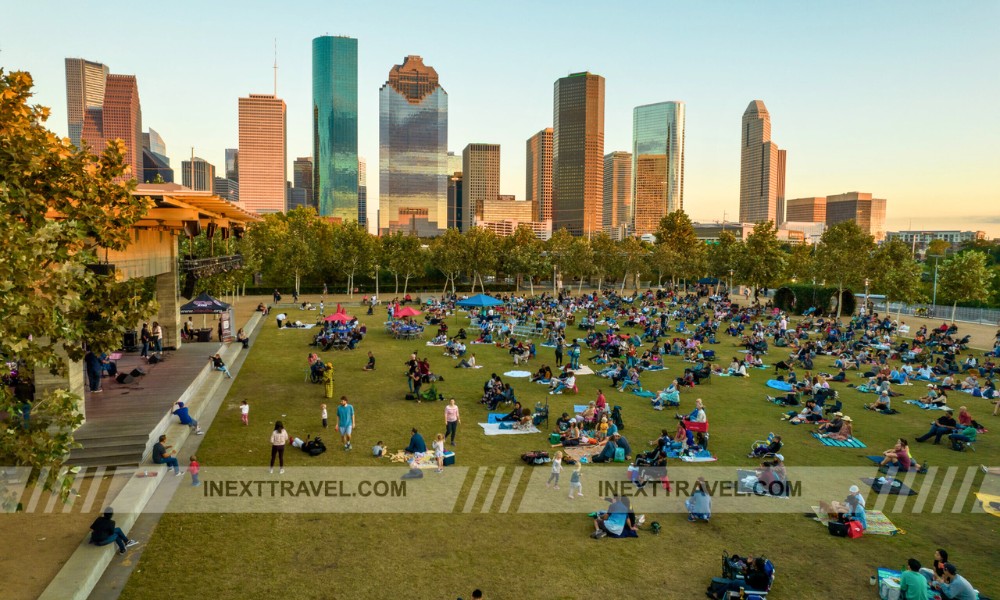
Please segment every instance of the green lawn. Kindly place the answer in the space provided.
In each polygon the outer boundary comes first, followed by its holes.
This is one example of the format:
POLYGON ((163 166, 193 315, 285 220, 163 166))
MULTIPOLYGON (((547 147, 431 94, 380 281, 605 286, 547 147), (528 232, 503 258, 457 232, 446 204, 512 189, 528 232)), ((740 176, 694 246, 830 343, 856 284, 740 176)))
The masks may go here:
MULTIPOLYGON (((443 404, 406 402, 402 363, 413 349, 431 359, 432 368, 447 378, 438 388, 461 405, 457 466, 490 468, 469 515, 461 512, 477 470, 468 472, 453 514, 165 514, 122 597, 185 597, 210 589, 219 598, 266 597, 313 598, 468 598, 473 588, 482 587, 489 598, 574 598, 587 595, 699 598, 711 577, 720 575, 719 558, 723 551, 768 555, 779 569, 773 598, 861 598, 877 596, 867 579, 876 566, 900 567, 910 555, 928 564, 936 547, 945 547, 965 575, 986 595, 1000 596, 1000 586, 992 580, 998 519, 973 512, 970 499, 960 515, 950 512, 959 487, 954 485, 941 514, 931 512, 943 471, 932 482, 918 475, 918 494, 899 513, 894 495, 883 509, 905 535, 864 537, 858 540, 837 539, 802 514, 716 513, 710 523, 688 524, 677 500, 635 500, 636 510, 663 524, 660 536, 642 532, 637 540, 590 540, 591 523, 584 513, 604 507, 591 485, 577 513, 499 513, 499 498, 486 515, 479 512, 496 467, 504 467, 499 489, 506 490, 522 452, 549 446, 542 435, 485 437, 477 425, 487 412, 477 403, 484 378, 514 368, 505 352, 492 347, 472 345, 483 370, 453 369, 454 362, 422 342, 395 342, 382 332, 381 318, 368 317, 369 335, 358 351, 327 354, 336 366, 336 397, 346 393, 358 412, 354 452, 342 452, 333 428, 325 435, 330 451, 315 459, 295 450, 285 453, 289 466, 386 466, 388 479, 397 479, 403 468, 373 459, 368 450, 380 438, 393 450, 405 447, 411 426, 420 429, 428 440, 443 429, 443 404), (378 358, 378 371, 362 372, 369 348, 378 358), (931 499, 918 515, 911 508, 927 493, 931 499)), ((336 404, 323 398, 322 386, 303 383, 310 331, 278 331, 268 319, 198 453, 207 474, 212 467, 254 465, 266 466, 269 431, 279 417, 294 436, 319 433, 320 403, 336 404), (241 426, 238 405, 243 398, 251 402, 251 427, 241 426)), ((840 385, 841 398, 868 450, 825 448, 809 436, 810 428, 779 422, 780 408, 763 401, 768 371, 754 371, 749 381, 723 377, 682 395, 682 411, 689 411, 696 397, 704 398, 712 428, 711 449, 720 459, 711 467, 753 465, 745 456, 750 442, 774 431, 784 435, 788 469, 825 466, 869 467, 864 454, 879 454, 900 435, 911 439, 924 432, 933 414, 900 404, 901 415, 882 416, 859 409, 870 398, 840 385)), ((544 386, 511 380, 524 406, 549 399, 555 416, 595 397, 597 388, 603 386, 610 402, 624 407, 625 431, 634 448, 641 449, 664 427, 674 428, 673 411, 651 411, 647 400, 609 390, 605 379, 578 377, 580 395, 547 396, 544 386)), ((975 465, 998 462, 993 432, 981 438, 977 453, 955 453, 945 446, 915 445, 915 457, 939 467, 975 465)), ((646 388, 657 388, 683 371, 683 362, 670 356, 667 371, 644 375, 646 388)), ((976 417, 988 422, 986 401, 962 397, 976 417)), ((736 350, 725 335, 716 348, 724 365, 736 350)), ((512 506, 518 506, 531 482, 526 476, 517 485, 512 506)), ((552 360, 552 349, 541 348, 530 369, 552 360)), ((672 461, 671 472, 692 473, 672 461)), ((977 474, 972 490, 979 489, 983 474, 977 474)), ((554 491, 553 505, 565 498, 554 491)), ((772 349, 771 361, 783 355, 772 349)))

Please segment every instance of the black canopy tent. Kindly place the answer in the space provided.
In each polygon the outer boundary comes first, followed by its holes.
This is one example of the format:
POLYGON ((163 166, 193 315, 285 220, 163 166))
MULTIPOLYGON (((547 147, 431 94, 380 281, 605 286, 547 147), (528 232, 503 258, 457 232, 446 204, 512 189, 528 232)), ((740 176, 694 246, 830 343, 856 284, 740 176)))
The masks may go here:
POLYGON ((233 318, 231 305, 214 298, 205 293, 201 294, 189 302, 181 306, 180 313, 189 315, 196 314, 203 315, 203 328, 194 333, 198 336, 198 341, 210 341, 212 328, 205 328, 207 315, 220 315, 223 329, 222 340, 231 342, 232 336, 232 324, 233 318))

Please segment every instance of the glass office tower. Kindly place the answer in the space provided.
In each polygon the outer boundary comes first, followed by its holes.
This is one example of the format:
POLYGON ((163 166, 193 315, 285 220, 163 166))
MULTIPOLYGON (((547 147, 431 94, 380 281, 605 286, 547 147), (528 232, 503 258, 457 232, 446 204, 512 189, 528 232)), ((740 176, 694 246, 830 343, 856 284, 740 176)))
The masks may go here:
POLYGON ((313 114, 314 140, 312 197, 306 203, 314 205, 321 216, 338 218, 345 222, 358 219, 358 61, 357 39, 346 37, 322 36, 313 39, 313 114))
POLYGON ((664 102, 635 107, 633 112, 632 199, 634 233, 638 235, 655 232, 663 215, 683 209, 684 175, 685 107, 684 102, 664 102))
POLYGON ((402 64, 392 67, 387 82, 380 90, 380 158, 379 229, 381 234, 398 231, 423 237, 437 235, 447 229, 448 156, 447 151, 448 95, 439 83, 438 74, 418 56, 407 56, 402 64))

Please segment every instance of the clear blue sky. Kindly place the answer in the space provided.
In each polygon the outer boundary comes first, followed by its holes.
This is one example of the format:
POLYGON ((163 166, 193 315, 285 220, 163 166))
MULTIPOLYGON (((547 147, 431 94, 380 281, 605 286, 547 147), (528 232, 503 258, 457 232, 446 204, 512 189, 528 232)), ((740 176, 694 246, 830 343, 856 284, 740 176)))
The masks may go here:
POLYGON ((552 122, 552 82, 571 72, 588 70, 607 78, 605 152, 631 149, 631 108, 653 102, 678 99, 687 102, 686 209, 697 220, 734 219, 738 209, 740 118, 750 99, 763 99, 771 113, 773 140, 788 151, 787 198, 859 190, 887 198, 890 228, 973 228, 1000 236, 1000 4, 995 0, 947 2, 642 2, 542 1, 466 2, 240 2, 174 2, 149 6, 134 2, 9 2, 0 21, 0 66, 31 71, 36 80, 37 102, 53 107, 50 128, 66 135, 64 57, 82 57, 108 64, 112 72, 137 75, 145 125, 162 133, 174 165, 194 151, 221 169, 224 147, 237 147, 237 97, 272 91, 273 40, 278 38, 278 93, 288 104, 289 160, 311 154, 311 39, 319 34, 346 35, 359 38, 360 154, 368 159, 369 198, 378 192, 378 91, 391 67, 408 54, 419 54, 436 69, 449 96, 449 148, 458 152, 470 141, 502 144, 502 191, 523 198, 525 139, 552 122))

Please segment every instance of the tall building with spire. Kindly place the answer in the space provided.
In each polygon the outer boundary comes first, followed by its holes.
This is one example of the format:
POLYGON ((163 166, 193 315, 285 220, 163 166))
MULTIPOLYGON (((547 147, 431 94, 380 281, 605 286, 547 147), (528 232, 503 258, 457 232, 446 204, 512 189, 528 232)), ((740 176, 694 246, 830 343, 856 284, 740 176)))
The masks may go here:
POLYGON ((333 35, 314 38, 312 46, 313 140, 313 182, 311 186, 314 197, 308 200, 317 207, 318 214, 345 221, 358 219, 358 39, 333 35))
POLYGON ((784 190, 786 155, 771 139, 771 123, 769 114, 762 100, 755 100, 750 103, 742 117, 741 167, 740 188, 740 221, 746 223, 756 223, 771 221, 777 226, 784 222, 784 190))
POLYGON ((381 233, 400 231, 421 236, 435 236, 447 228, 447 190, 449 177, 447 151, 448 95, 440 85, 437 71, 424 64, 422 57, 410 55, 402 63, 391 68, 387 81, 380 89, 379 113, 380 133, 380 162, 379 229, 381 233))
POLYGON ((251 94, 247 97, 239 98, 239 117, 238 121, 239 135, 239 195, 241 203, 246 209, 260 213, 281 212, 286 208, 287 163, 286 106, 283 100, 272 94, 251 94))
POLYGON ((653 233, 657 228, 662 217, 671 212, 684 209, 685 106, 683 102, 673 101, 635 107, 633 114, 632 190, 632 210, 631 219, 634 232, 638 235, 653 233))
POLYGON ((552 175, 553 129, 549 127, 540 131, 527 140, 526 149, 526 192, 525 199, 533 205, 533 221, 552 220, 552 175))
MULTIPOLYGON (((103 64, 78 58, 65 58, 65 65, 68 118, 68 137, 75 146, 80 147, 83 139, 82 134, 85 120, 89 111, 100 113, 103 107, 106 81, 110 69, 103 64)), ((103 147, 93 149, 100 151, 103 147)))
POLYGON ((588 235, 601 231, 603 224, 604 128, 605 79, 598 75, 582 72, 558 79, 554 85, 552 226, 554 231, 564 227, 573 235, 588 235))

